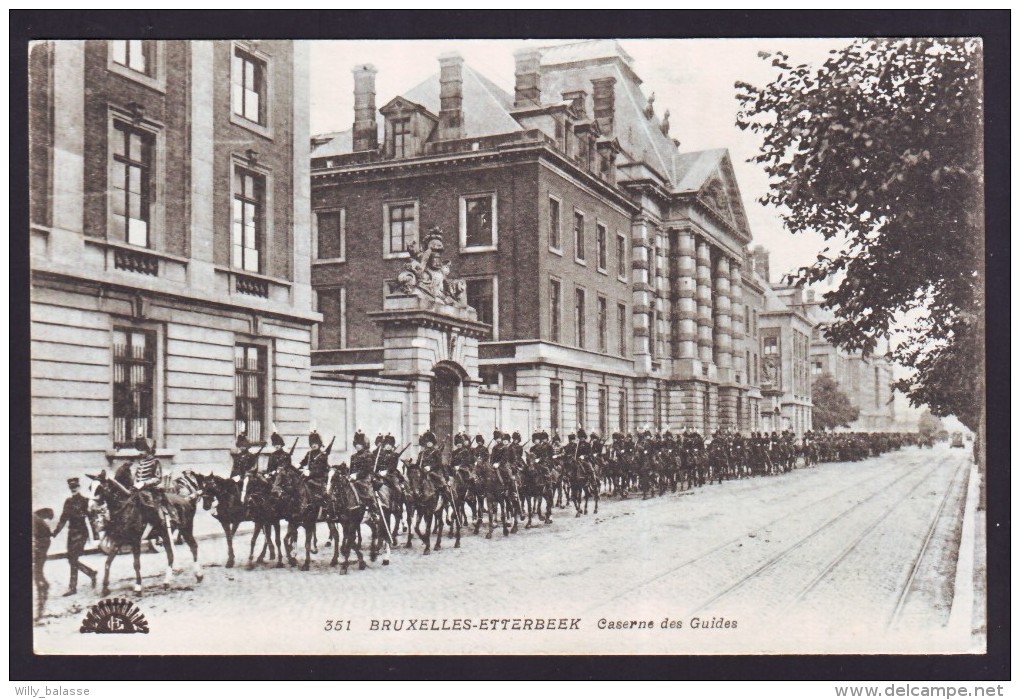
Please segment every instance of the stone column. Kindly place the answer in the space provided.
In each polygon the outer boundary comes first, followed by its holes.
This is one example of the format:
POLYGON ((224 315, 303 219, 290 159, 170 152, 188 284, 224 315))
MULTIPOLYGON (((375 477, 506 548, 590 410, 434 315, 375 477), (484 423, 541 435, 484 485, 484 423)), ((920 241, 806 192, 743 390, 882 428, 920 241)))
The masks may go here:
POLYGON ((650 257, 650 235, 648 221, 639 216, 635 218, 632 228, 631 247, 633 276, 632 293, 632 322, 633 328, 632 351, 636 372, 648 372, 651 368, 651 357, 653 349, 650 345, 650 333, 653 304, 653 288, 649 277, 650 257))
POLYGON ((710 364, 713 359, 712 307, 711 272, 710 249, 708 242, 703 239, 699 239, 696 248, 697 313, 699 358, 704 365, 710 364))
POLYGON ((731 335, 732 329, 730 299, 730 268, 729 259, 724 255, 720 255, 716 264, 714 311, 714 360, 716 364, 719 378, 725 381, 732 379, 729 375, 732 361, 732 346, 731 335))
POLYGON ((739 374, 741 384, 749 384, 747 375, 748 369, 746 365, 745 356, 746 347, 745 342, 746 310, 743 301, 742 276, 740 263, 736 260, 730 260, 730 301, 732 324, 732 366, 735 375, 739 374))
POLYGON ((52 74, 53 115, 53 148, 50 174, 52 186, 52 228, 49 239, 49 254, 54 261, 81 261, 85 254, 84 237, 84 212, 85 198, 84 175, 85 97, 85 42, 78 40, 53 41, 52 74))
POLYGON ((674 311, 677 329, 676 338, 677 346, 674 350, 674 356, 681 360, 687 361, 688 372, 693 373, 693 361, 698 359, 698 327, 697 323, 698 315, 697 290, 694 235, 689 231, 680 231, 677 237, 677 274, 675 280, 677 302, 674 311))

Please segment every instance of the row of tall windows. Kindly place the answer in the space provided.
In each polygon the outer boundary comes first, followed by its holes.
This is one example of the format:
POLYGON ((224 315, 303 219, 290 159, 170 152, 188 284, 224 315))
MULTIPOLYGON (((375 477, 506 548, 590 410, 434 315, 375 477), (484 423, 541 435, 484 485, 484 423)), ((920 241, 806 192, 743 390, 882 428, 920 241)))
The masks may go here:
MULTIPOLYGON (((130 448, 137 437, 154 438, 157 365, 157 333, 149 329, 125 327, 116 327, 113 331, 113 440, 115 448, 130 448)), ((235 394, 235 433, 245 432, 249 440, 259 442, 269 438, 266 429, 267 414, 267 348, 261 345, 239 343, 234 348, 235 394)))

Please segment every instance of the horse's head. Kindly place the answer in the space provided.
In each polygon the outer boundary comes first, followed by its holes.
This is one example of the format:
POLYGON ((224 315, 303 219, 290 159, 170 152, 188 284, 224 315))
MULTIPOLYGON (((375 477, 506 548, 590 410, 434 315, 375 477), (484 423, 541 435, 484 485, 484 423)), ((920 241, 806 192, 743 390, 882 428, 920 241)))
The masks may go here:
POLYGON ((212 508, 213 502, 220 494, 220 478, 210 472, 208 475, 195 474, 201 495, 203 509, 208 511, 212 508))

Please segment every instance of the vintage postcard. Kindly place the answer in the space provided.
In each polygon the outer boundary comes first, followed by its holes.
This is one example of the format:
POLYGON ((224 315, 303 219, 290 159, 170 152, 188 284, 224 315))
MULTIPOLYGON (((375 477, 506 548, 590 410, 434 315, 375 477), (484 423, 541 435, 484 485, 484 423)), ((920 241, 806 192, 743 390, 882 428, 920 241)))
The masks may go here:
POLYGON ((567 654, 982 654, 986 644, 982 41, 974 38, 847 39, 289 40, 40 39, 29 44, 32 490, 36 654, 44 655, 567 654))

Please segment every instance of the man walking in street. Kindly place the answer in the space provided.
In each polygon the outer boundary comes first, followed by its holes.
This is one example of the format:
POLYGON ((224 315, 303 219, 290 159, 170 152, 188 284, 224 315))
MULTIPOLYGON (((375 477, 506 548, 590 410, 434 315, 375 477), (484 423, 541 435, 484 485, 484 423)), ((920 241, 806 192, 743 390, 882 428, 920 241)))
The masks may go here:
MULTIPOLYGON (((79 570, 84 573, 90 578, 93 588, 96 584, 97 572, 80 561, 80 557, 84 551, 85 545, 88 540, 88 516, 89 500, 80 493, 80 482, 78 478, 74 477, 67 480, 68 486, 72 495, 65 500, 61 516, 51 535, 55 538, 66 525, 68 530, 67 543, 67 557, 70 567, 70 576, 68 588, 64 596, 74 595, 77 591, 77 583, 79 570)), ((94 533, 93 538, 98 539, 94 533)))
POLYGON ((41 620, 48 596, 49 585, 44 575, 44 565, 52 539, 52 534, 48 522, 54 518, 54 511, 50 508, 42 508, 34 511, 33 518, 33 577, 37 594, 35 621, 41 620))

